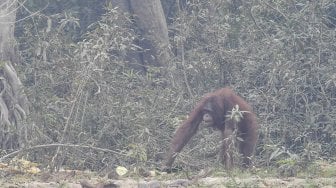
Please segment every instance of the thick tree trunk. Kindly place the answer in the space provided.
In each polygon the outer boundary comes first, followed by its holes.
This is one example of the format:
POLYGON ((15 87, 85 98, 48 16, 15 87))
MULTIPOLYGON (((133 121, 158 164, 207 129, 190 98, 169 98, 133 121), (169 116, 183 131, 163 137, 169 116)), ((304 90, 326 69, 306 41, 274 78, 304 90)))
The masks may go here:
POLYGON ((0 149, 13 149, 22 146, 26 142, 28 134, 26 125, 22 124, 28 112, 28 101, 22 90, 22 84, 17 75, 15 70, 12 65, 12 63, 18 63, 18 55, 15 50, 14 27, 15 26, 17 2, 16 0, 0 0, 0 139, 0 149))
POLYGON ((151 49, 148 51, 144 50, 143 56, 143 60, 145 64, 162 66, 166 64, 169 58, 168 47, 169 42, 168 35, 168 31, 166 21, 160 0, 131 0, 131 8, 135 16, 136 20, 136 24, 144 38, 144 39, 140 41, 141 46, 145 49, 151 49))
POLYGON ((136 41, 137 45, 143 49, 136 54, 132 53, 133 56, 132 59, 139 62, 145 70, 147 65, 161 66, 165 66, 168 61, 170 56, 169 49, 169 45, 168 30, 167 25, 162 6, 160 0, 113 0, 112 2, 114 6, 117 6, 123 11, 129 12, 135 19, 135 24, 137 29, 141 35, 136 41))

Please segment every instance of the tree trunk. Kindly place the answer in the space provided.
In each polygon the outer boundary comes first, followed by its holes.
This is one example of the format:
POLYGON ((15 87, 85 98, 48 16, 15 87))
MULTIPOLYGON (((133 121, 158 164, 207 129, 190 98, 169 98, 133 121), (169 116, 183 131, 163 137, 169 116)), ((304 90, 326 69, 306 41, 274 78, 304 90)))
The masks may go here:
POLYGON ((137 40, 136 45, 140 46, 142 50, 136 54, 136 57, 133 56, 133 60, 139 61, 140 65, 146 70, 146 67, 151 65, 158 66, 165 66, 168 61, 170 57, 169 52, 169 45, 168 30, 167 25, 162 6, 160 0, 131 0, 127 1, 123 0, 113 0, 112 2, 114 6, 117 6, 123 11, 129 12, 135 19, 135 25, 141 36, 137 40))
POLYGON ((28 112, 28 101, 22 90, 22 84, 17 75, 15 70, 12 65, 12 63, 18 63, 18 55, 16 50, 15 52, 15 46, 14 31, 16 16, 17 0, 0 0, 0 71, 0 135, 1 149, 12 149, 23 146, 27 139, 28 134, 27 131, 27 125, 24 125, 23 122, 28 112))

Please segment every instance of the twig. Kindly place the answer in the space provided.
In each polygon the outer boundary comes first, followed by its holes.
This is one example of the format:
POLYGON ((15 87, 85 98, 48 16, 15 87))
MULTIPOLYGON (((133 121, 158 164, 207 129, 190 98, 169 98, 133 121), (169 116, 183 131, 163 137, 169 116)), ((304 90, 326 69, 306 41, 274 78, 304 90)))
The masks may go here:
POLYGON ((263 1, 264 4, 272 9, 276 11, 283 16, 286 20, 287 22, 288 20, 288 19, 286 15, 278 9, 267 3, 268 2, 263 1))
MULTIPOLYGON (((183 69, 183 73, 184 81, 186 85, 187 91, 188 89, 189 96, 193 97, 193 94, 190 86, 188 82, 188 78, 187 76, 186 69, 185 58, 184 45, 186 34, 185 30, 182 25, 179 29, 180 29, 182 38, 180 41, 181 58, 181 61, 183 69)), ((181 10, 180 7, 178 5, 178 11, 180 14, 181 10)), ((183 22, 185 19, 185 17, 183 13, 182 20, 183 22)))
POLYGON ((126 156, 127 156, 126 154, 119 152, 113 150, 107 149, 91 146, 80 145, 70 144, 60 144, 56 143, 58 144, 54 144, 38 145, 27 148, 24 148, 10 153, 1 157, 0 160, 0 162, 2 162, 6 159, 16 155, 20 153, 29 151, 42 148, 57 147, 72 147, 88 149, 92 149, 104 152, 107 152, 119 155, 126 156))

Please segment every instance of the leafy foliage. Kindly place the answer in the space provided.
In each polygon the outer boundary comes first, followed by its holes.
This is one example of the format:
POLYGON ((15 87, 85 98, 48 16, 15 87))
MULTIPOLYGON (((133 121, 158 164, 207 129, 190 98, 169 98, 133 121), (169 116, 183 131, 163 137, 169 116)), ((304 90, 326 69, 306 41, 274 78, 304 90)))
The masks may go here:
MULTIPOLYGON (((165 151, 174 130, 199 98, 206 92, 225 86, 230 86, 251 103, 259 117, 260 129, 260 142, 257 149, 256 165, 270 165, 283 166, 286 174, 288 169, 296 169, 298 164, 307 163, 318 158, 330 158, 335 155, 336 145, 335 114, 336 98, 335 55, 334 2, 330 0, 318 1, 207 1, 188 1, 169 19, 171 46, 174 57, 163 69, 167 74, 157 76, 155 67, 149 67, 147 74, 139 73, 126 63, 127 49, 136 48, 133 43, 137 36, 131 28, 132 21, 128 15, 122 14, 114 8, 107 6, 106 13, 78 36, 76 32, 82 18, 72 13, 61 13, 44 16, 40 14, 32 18, 34 22, 21 23, 22 34, 18 33, 20 49, 26 63, 21 65, 21 71, 26 77, 25 83, 33 109, 32 120, 35 124, 35 139, 31 140, 31 145, 57 142, 89 145, 119 151, 128 157, 88 149, 84 151, 80 148, 71 150, 60 147, 58 162, 53 166, 70 165, 80 168, 100 169, 107 166, 125 166, 140 165, 157 166, 161 157, 156 154, 165 151), (280 151, 285 151, 298 158, 293 159, 280 151)), ((200 168, 219 163, 213 152, 217 150, 220 144, 219 135, 210 130, 201 129, 180 155, 178 161, 181 165, 193 168, 200 168)), ((55 157, 55 151, 51 149, 43 149, 40 154, 34 154, 35 159, 43 161, 48 164, 49 158, 55 157)))
POLYGON ((276 1, 251 2, 233 1, 213 1, 209 2, 193 1, 189 5, 190 11, 182 11, 176 20, 175 25, 177 29, 173 43, 178 48, 183 48, 184 52, 183 60, 188 77, 188 83, 199 90, 230 85, 251 102, 259 116, 260 128, 260 142, 257 153, 261 164, 272 156, 272 151, 265 146, 272 145, 284 147, 290 151, 299 155, 301 160, 308 162, 319 157, 329 157, 334 155, 335 147, 335 120, 335 82, 334 78, 335 64, 335 54, 333 53, 335 40, 333 27, 324 24, 329 15, 334 14, 328 10, 336 4, 331 1, 302 1, 298 2, 276 1))
MULTIPOLYGON (((115 8, 109 7, 99 22, 92 24, 81 42, 76 42, 71 35, 62 35, 67 30, 78 24, 78 19, 65 15, 52 15, 47 18, 43 17, 38 17, 37 23, 50 22, 52 26, 41 24, 39 29, 28 23, 23 26, 26 35, 21 36, 21 53, 28 63, 24 65, 29 68, 22 69, 27 77, 26 83, 33 109, 32 116, 37 131, 35 139, 31 141, 31 145, 51 143, 66 143, 90 145, 103 148, 109 148, 126 154, 118 157, 97 151, 68 150, 58 146, 57 156, 53 150, 45 149, 43 154, 50 156, 37 155, 36 160, 48 160, 53 159, 50 168, 59 168, 60 164, 74 165, 78 168, 99 168, 103 165, 121 165, 126 166, 136 162, 144 163, 152 160, 162 145, 155 140, 161 133, 158 127, 164 127, 172 114, 163 115, 167 110, 176 108, 176 95, 174 90, 162 87, 155 77, 151 77, 151 72, 145 75, 139 73, 130 68, 125 60, 127 49, 134 48, 133 43, 136 34, 129 28, 130 21, 128 15, 119 13, 115 8), (96 160, 102 158, 102 162, 96 160), (37 35, 33 32, 37 30, 37 35)), ((166 134, 166 143, 169 139, 166 134)), ((51 162, 44 161, 46 165, 51 162)))

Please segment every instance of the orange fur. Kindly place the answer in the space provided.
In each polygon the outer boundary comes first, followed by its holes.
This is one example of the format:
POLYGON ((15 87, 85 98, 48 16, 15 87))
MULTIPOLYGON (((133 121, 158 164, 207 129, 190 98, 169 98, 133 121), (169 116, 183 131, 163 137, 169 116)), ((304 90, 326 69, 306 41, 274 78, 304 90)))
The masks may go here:
POLYGON ((221 131, 223 139, 223 145, 221 153, 223 162, 227 168, 231 168, 233 165, 233 161, 228 149, 231 142, 229 142, 227 138, 234 132, 234 122, 231 120, 226 120, 226 116, 237 104, 240 111, 249 111, 244 113, 241 121, 237 123, 237 135, 244 140, 239 143, 239 150, 243 157, 243 166, 249 166, 251 163, 251 158, 253 155, 257 141, 258 136, 257 131, 257 120, 256 116, 252 111, 252 107, 243 99, 237 95, 229 88, 223 88, 214 92, 206 94, 189 115, 189 116, 177 130, 171 142, 171 146, 164 165, 164 169, 170 169, 175 159, 177 152, 178 154, 197 131, 199 126, 203 119, 203 115, 206 113, 212 116, 213 123, 211 126, 221 131), (210 108, 213 111, 206 111, 210 108))

